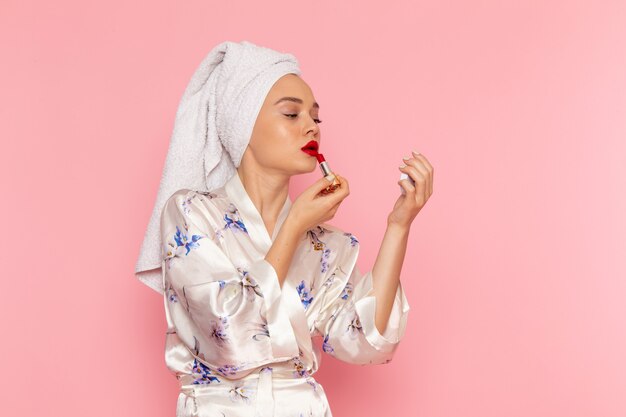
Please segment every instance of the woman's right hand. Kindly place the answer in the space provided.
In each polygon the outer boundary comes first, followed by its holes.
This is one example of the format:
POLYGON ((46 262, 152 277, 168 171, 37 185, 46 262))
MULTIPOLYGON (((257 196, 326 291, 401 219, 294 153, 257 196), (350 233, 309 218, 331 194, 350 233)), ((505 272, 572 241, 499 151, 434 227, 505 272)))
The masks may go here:
POLYGON ((318 180, 300 194, 292 205, 287 218, 298 231, 304 232, 317 226, 333 218, 340 204, 349 194, 349 185, 346 179, 334 173, 341 185, 331 193, 327 194, 320 194, 322 190, 329 186, 332 182, 323 177, 318 180))

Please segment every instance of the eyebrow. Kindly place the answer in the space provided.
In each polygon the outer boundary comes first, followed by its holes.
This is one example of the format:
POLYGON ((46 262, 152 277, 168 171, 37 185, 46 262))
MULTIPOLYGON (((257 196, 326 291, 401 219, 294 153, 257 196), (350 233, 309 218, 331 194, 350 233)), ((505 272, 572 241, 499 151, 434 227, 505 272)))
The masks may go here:
MULTIPOLYGON (((295 97, 282 97, 282 98, 275 102, 274 105, 278 104, 283 101, 290 101, 295 102, 301 104, 303 104, 303 100, 299 98, 295 97)), ((313 103, 313 108, 315 108, 319 109, 320 107, 318 103, 316 102, 313 103)))

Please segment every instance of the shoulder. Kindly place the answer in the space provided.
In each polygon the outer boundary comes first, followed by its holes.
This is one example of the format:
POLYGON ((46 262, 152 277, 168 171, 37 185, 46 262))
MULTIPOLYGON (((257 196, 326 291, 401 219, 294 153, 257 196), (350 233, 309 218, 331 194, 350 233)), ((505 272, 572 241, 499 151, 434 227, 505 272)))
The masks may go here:
POLYGON ((228 199, 224 187, 219 187, 221 188, 211 191, 203 191, 185 188, 180 189, 174 192, 165 202, 164 207, 170 206, 174 206, 185 212, 191 207, 194 206, 200 207, 202 206, 207 207, 219 205, 228 199))
POLYGON ((204 227, 211 225, 211 219, 217 215, 219 217, 220 208, 227 201, 227 196, 222 187, 213 191, 203 191, 186 188, 179 189, 170 195, 165 202, 162 211, 162 219, 178 219, 186 222, 190 221, 204 227))

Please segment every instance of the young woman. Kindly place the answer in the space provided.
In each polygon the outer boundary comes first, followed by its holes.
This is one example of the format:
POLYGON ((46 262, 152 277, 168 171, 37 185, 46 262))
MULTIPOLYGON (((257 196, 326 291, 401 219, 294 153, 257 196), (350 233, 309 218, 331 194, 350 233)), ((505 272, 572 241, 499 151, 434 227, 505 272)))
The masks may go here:
POLYGON ((167 363, 182 381, 179 415, 254 416, 256 412, 270 416, 332 416, 324 391, 314 378, 320 359, 311 342, 312 336, 323 336, 323 350, 341 360, 356 364, 377 364, 390 362, 405 329, 409 307, 399 280, 411 223, 432 192, 432 168, 424 156, 417 155, 404 160, 406 167, 399 169, 415 180, 416 188, 405 180, 399 182, 406 192, 399 197, 387 220, 388 225, 374 269, 363 277, 356 266, 359 244, 356 237, 328 224, 349 192, 348 180, 337 175, 342 185, 331 194, 319 193, 330 184, 322 177, 291 203, 288 193, 290 177, 316 170, 317 160, 300 149, 311 140, 321 143, 319 111, 310 88, 298 75, 289 74, 282 77, 271 89, 259 113, 250 142, 235 175, 221 188, 206 193, 185 189, 176 192, 167 202, 162 215, 162 238, 169 248, 164 258, 168 318, 167 363))

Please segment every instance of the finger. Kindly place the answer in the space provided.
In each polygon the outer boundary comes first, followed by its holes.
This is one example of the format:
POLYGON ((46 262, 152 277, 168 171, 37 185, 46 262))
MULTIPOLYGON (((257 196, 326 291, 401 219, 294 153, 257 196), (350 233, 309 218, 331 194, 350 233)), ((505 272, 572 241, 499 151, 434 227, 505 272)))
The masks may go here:
POLYGON ((406 165, 403 167, 399 167, 399 170, 405 173, 410 176, 412 180, 416 182, 420 181, 425 183, 426 180, 424 175, 413 166, 411 165, 406 165))
POLYGON ((343 177, 338 174, 335 173, 335 174, 341 185, 340 184, 340 189, 346 193, 346 197, 349 193, 349 184, 346 178, 343 177))
POLYGON ((403 172, 407 173, 415 182, 416 196, 416 200, 418 196, 423 198, 425 197, 425 193, 427 182, 426 184, 426 179, 414 166, 408 165, 403 168, 398 168, 403 172))
POLYGON ((326 177, 322 177, 319 179, 309 187, 309 191, 315 196, 332 184, 332 181, 329 181, 326 177))
POLYGON ((409 198, 413 198, 413 194, 416 190, 414 186, 412 185, 408 179, 403 179, 398 181, 398 183, 404 190, 406 194, 409 198))
POLYGON ((430 185, 429 192, 429 196, 432 195, 433 191, 434 172, 434 168, 426 158, 425 156, 421 154, 417 154, 413 153, 416 159, 418 159, 422 161, 422 162, 426 167, 430 175, 430 179, 429 184, 430 185))
POLYGON ((405 163, 414 167, 420 172, 426 181, 426 185, 425 189, 427 194, 429 193, 431 188, 432 188, 431 183, 431 177, 427 167, 423 163, 420 159, 416 158, 411 158, 407 159, 403 159, 405 163))
POLYGON ((348 182, 345 178, 341 176, 336 173, 334 173, 339 183, 339 187, 332 191, 329 195, 331 195, 329 203, 333 205, 342 200, 346 198, 349 194, 349 186, 348 182))
POLYGON ((342 203, 349 194, 346 190, 340 187, 336 189, 330 193, 328 198, 329 198, 328 202, 331 207, 337 206, 338 205, 342 203))
POLYGON ((433 167, 423 154, 419 154, 413 153, 414 157, 417 159, 418 159, 423 162, 426 167, 428 168, 429 172, 433 171, 434 169, 433 167))
POLYGON ((429 174, 428 170, 426 167, 422 162, 416 159, 412 158, 409 160, 404 162, 407 164, 417 169, 422 175, 428 184, 429 174))
POLYGON ((329 209, 335 205, 340 202, 349 194, 347 180, 336 173, 333 173, 339 183, 339 187, 335 189, 330 191, 325 189, 331 185, 331 183, 329 183, 319 191, 323 195, 325 199, 326 207, 329 209))

